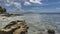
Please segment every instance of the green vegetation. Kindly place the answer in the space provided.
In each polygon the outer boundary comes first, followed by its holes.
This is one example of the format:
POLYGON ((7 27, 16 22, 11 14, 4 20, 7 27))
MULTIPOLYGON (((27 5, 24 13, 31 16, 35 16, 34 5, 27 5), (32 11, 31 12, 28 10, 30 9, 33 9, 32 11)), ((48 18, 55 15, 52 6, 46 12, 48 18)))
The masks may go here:
POLYGON ((5 13, 6 13, 6 9, 1 7, 0 5, 0 14, 5 13))

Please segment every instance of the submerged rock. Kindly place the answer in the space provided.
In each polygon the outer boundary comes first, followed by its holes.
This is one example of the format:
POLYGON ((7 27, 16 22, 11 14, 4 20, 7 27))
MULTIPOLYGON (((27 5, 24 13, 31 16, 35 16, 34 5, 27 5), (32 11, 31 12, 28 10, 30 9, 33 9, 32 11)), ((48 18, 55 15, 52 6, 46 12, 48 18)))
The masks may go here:
POLYGON ((50 29, 44 30, 45 29, 40 29, 40 30, 33 32, 36 34, 56 34, 56 33, 54 29, 50 29))
POLYGON ((47 30, 48 34, 55 34, 55 30, 49 29, 48 28, 48 32, 47 30))
POLYGON ((37 31, 36 30, 35 34, 45 34, 45 29, 41 29, 37 31))
POLYGON ((26 21, 22 21, 16 20, 18 21, 13 21, 11 22, 2 29, 0 29, 0 34, 28 34, 28 27, 29 29, 28 25, 24 22, 26 21))

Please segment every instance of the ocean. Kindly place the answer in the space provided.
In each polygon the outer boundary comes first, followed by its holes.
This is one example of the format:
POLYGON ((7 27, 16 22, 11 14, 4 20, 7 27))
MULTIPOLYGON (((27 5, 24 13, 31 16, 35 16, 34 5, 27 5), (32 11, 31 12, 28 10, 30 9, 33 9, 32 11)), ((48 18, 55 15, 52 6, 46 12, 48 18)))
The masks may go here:
POLYGON ((0 28, 2 28, 8 24, 9 22, 17 20, 25 20, 27 24, 28 24, 30 28, 29 33, 32 34, 33 32, 34 31, 42 29, 46 29, 50 28, 56 30, 59 34, 60 32, 60 14, 25 14, 22 16, 10 17, 4 17, 5 19, 0 18, 0 28))

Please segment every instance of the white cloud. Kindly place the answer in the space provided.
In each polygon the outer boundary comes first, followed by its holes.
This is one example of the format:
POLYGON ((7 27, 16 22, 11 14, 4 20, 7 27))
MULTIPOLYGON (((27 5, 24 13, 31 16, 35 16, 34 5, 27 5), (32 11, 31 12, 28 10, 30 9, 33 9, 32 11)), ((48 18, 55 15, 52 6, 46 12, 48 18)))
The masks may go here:
POLYGON ((20 4, 21 3, 16 2, 12 3, 17 7, 21 7, 20 4))
POLYGON ((11 1, 7 0, 8 3, 11 1))
POLYGON ((18 8, 19 7, 20 9, 21 6, 19 2, 16 2, 7 0, 7 3, 9 3, 5 5, 8 5, 6 6, 13 5, 18 8))
POLYGON ((27 6, 32 4, 26 1, 24 4, 26 6, 27 6))
POLYGON ((10 4, 5 4, 5 6, 10 6, 10 4))
POLYGON ((7 4, 6 2, 5 6, 9 6, 13 5, 18 8, 19 7, 21 7, 20 3, 18 2, 11 1, 7 0, 7 4))
MULTIPOLYGON (((10 1, 11 0, 7 0, 7 3, 12 4, 10 5, 14 5, 17 6, 21 4, 17 2, 14 2, 14 0, 10 1)), ((7 5, 8 5, 8 4, 7 4, 7 5)))
POLYGON ((60 8, 55 8, 58 9, 60 10, 60 8))
POLYGON ((42 4, 41 1, 42 0, 30 0, 31 4, 32 3, 42 4))
POLYGON ((14 5, 12 6, 17 7, 13 10, 15 11, 19 11, 17 10, 24 11, 21 7, 21 2, 16 2, 13 0, 12 1, 8 0, 7 0, 7 4, 4 5, 9 6, 14 5))

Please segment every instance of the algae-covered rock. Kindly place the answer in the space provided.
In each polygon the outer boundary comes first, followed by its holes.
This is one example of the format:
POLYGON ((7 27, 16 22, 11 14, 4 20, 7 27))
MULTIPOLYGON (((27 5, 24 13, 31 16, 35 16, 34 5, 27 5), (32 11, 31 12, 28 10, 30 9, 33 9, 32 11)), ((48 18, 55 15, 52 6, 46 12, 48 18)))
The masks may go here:
POLYGON ((0 29, 0 34, 27 34, 28 32, 28 28, 29 28, 25 21, 21 21, 17 20, 18 21, 13 21, 11 22, 2 29, 0 29))

